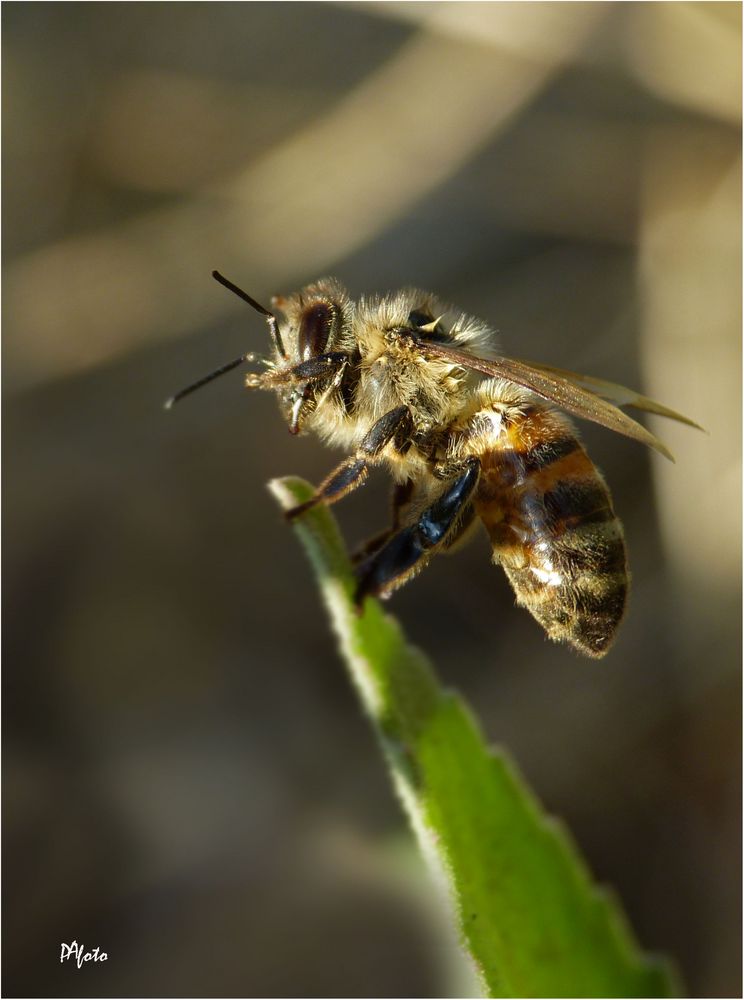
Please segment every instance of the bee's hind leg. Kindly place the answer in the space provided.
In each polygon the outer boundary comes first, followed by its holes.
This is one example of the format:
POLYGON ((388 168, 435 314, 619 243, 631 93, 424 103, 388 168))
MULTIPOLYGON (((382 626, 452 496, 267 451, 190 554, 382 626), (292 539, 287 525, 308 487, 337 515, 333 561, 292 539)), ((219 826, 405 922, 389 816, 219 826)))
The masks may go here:
POLYGON ((435 501, 418 516, 415 522, 393 534, 383 545, 356 568, 357 587, 354 602, 360 606, 367 595, 388 596, 425 565, 437 550, 445 547, 450 537, 458 532, 458 523, 467 510, 480 475, 480 460, 472 456, 463 465, 464 471, 455 479, 451 481, 435 501))

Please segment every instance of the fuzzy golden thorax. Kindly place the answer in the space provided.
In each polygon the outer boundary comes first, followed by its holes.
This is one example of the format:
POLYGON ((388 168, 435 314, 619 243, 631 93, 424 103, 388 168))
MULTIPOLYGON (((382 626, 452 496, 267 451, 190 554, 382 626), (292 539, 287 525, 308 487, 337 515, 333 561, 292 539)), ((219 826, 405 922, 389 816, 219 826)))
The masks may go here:
POLYGON ((450 362, 425 357, 416 341, 410 335, 411 327, 454 344, 483 346, 492 335, 484 323, 456 312, 429 293, 411 288, 387 296, 364 298, 354 303, 337 279, 325 278, 286 298, 278 297, 271 302, 284 316, 279 325, 287 357, 283 358, 275 351, 273 368, 277 376, 299 363, 327 354, 341 353, 347 356, 342 371, 327 380, 275 385, 283 413, 294 433, 302 429, 312 430, 330 445, 354 449, 380 416, 400 405, 407 406, 420 436, 447 425, 456 415, 464 385, 472 380, 468 372, 450 362))

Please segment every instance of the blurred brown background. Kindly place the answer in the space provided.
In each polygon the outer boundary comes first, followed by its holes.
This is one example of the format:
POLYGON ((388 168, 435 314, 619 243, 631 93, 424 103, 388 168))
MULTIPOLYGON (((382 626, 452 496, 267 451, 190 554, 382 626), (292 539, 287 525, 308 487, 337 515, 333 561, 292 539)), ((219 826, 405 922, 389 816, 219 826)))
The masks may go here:
MULTIPOLYGON (((262 320, 209 278, 216 266, 261 301, 332 271, 356 294, 416 283, 492 322, 505 352, 592 373, 636 387, 699 420, 711 434, 653 423, 678 457, 674 466, 616 435, 586 425, 583 436, 610 484, 626 530, 635 580, 629 613, 613 652, 597 665, 547 642, 490 563, 486 539, 434 565, 391 604, 407 629, 478 712, 490 740, 508 746, 548 808, 568 822, 599 879, 615 886, 645 947, 674 955, 694 996, 740 996, 740 4, 437 4, 11 4, 3 5, 5 535, 4 994, 18 996, 448 996, 467 990, 369 731, 350 690, 304 558, 264 487, 269 478, 294 472, 318 482, 339 458, 311 439, 291 440, 270 397, 244 392, 237 372, 164 414, 163 397, 224 361, 269 342, 262 320), (103 966, 59 966, 59 944, 77 939, 109 953, 103 966)), ((337 509, 350 545, 381 528, 387 516, 387 484, 382 473, 337 509)))

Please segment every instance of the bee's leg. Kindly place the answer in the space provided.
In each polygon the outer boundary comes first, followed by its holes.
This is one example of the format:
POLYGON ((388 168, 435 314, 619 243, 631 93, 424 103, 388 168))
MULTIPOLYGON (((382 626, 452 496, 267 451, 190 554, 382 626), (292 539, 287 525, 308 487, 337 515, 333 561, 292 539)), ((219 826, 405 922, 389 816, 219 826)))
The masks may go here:
POLYGON ((245 385, 250 388, 275 389, 277 385, 296 382, 316 381, 328 378, 336 374, 349 360, 348 355, 341 352, 331 352, 326 354, 319 355, 287 369, 277 369, 273 368, 267 371, 250 373, 246 376, 245 385))
POLYGON ((451 535, 459 533, 459 520, 467 510, 480 475, 480 460, 473 456, 464 463, 464 470, 459 477, 451 481, 435 502, 420 514, 415 522, 397 532, 377 551, 356 568, 357 584, 355 603, 360 606, 365 596, 373 594, 387 596, 425 565, 437 550, 445 547, 451 535))
POLYGON ((369 467, 377 462, 382 451, 394 439, 398 448, 405 447, 411 428, 411 413, 405 405, 390 411, 378 419, 362 440, 357 452, 343 462, 325 479, 311 499, 287 511, 285 516, 289 519, 294 518, 321 502, 328 504, 334 503, 364 483, 368 474, 369 467))
POLYGON ((464 509, 455 528, 449 534, 442 545, 442 551, 448 553, 454 552, 460 548, 462 544, 469 540, 472 532, 476 525, 476 519, 475 510, 471 502, 464 509))
POLYGON ((352 563, 357 564, 382 547, 400 526, 401 522, 401 511, 411 500, 414 490, 414 482, 411 478, 404 483, 394 484, 392 498, 392 521, 391 526, 375 535, 358 548, 351 556, 352 563))

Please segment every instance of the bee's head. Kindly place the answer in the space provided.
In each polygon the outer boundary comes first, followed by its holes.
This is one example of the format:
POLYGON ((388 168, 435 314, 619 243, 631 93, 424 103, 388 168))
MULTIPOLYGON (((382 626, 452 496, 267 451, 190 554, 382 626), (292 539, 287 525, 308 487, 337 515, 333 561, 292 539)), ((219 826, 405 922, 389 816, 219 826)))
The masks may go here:
MULTIPOLYGON (((335 278, 325 278, 287 297, 279 296, 272 297, 272 306, 285 317, 279 322, 280 340, 275 345, 276 369, 281 371, 346 348, 352 321, 352 303, 342 285, 335 278), (285 354, 280 354, 280 344, 285 354)), ((280 389, 279 397, 291 433, 298 433, 304 420, 313 412, 319 400, 332 386, 330 380, 336 373, 334 369, 330 378, 295 382, 280 389)))
POLYGON ((274 297, 271 305, 285 317, 281 319, 215 270, 214 278, 266 318, 273 342, 273 360, 263 359, 250 352, 245 354, 192 383, 166 401, 166 408, 219 376, 248 361, 261 361, 269 369, 262 373, 251 373, 246 378, 246 386, 253 388, 270 388, 277 392, 292 434, 298 433, 305 418, 314 411, 319 400, 333 390, 333 380, 338 378, 339 369, 330 365, 328 378, 302 370, 298 373, 297 368, 332 353, 338 354, 348 347, 351 334, 353 304, 342 285, 333 278, 323 279, 288 297, 274 297))

